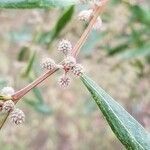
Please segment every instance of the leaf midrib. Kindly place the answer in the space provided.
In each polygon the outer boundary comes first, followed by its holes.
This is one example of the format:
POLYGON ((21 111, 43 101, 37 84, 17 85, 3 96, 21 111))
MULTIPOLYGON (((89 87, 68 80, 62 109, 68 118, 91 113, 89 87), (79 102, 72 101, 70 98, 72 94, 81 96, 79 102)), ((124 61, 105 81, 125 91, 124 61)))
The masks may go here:
MULTIPOLYGON (((119 121, 124 128, 129 134, 136 143, 144 150, 142 145, 137 141, 135 137, 133 137, 129 130, 128 130, 126 126, 125 127, 123 123, 114 112, 112 108, 110 106, 106 100, 105 102, 110 108, 114 115, 119 121)), ((100 95, 100 97, 103 97, 101 98, 105 99, 102 94, 101 96, 98 92, 92 84, 89 84, 89 83, 86 78, 83 77, 85 76, 82 76, 86 81, 89 85, 90 86, 94 89, 97 95, 100 95)), ((93 94, 92 93, 92 95, 93 95, 93 94)), ((121 105, 121 107, 122 107, 122 106, 121 105)), ((133 119, 134 119, 134 118, 133 117, 133 119)))

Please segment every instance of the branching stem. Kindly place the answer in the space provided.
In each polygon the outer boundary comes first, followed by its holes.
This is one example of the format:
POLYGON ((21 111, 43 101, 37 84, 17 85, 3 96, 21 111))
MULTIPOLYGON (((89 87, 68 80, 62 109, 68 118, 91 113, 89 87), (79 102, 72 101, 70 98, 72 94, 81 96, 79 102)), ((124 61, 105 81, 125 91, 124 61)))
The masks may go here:
MULTIPOLYGON (((93 11, 93 16, 89 23, 89 24, 76 44, 73 49, 73 54, 76 58, 81 48, 85 42, 93 28, 93 26, 97 18, 102 11, 107 1, 108 0, 103 0, 101 6, 97 6, 94 12, 93 11)), ((12 100, 16 102, 18 101, 25 95, 34 88, 47 79, 47 78, 58 70, 58 68, 51 71, 48 71, 43 74, 34 81, 25 87, 18 91, 13 95, 12 96, 12 100)), ((60 65, 62 63, 61 61, 60 65)))

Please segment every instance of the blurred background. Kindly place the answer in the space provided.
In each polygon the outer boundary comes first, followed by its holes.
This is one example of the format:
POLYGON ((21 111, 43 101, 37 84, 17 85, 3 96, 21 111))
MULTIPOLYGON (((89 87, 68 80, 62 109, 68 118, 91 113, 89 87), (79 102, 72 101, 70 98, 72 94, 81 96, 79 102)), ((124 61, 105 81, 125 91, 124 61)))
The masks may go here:
MULTIPOLYGON (((133 116, 150 132, 150 40, 150 2, 145 0, 111 0, 102 15, 103 27, 100 32, 93 31, 86 42, 81 51, 78 61, 84 65, 89 76, 94 80, 115 99, 126 108, 127 111, 133 116)), ((92 99, 86 89, 78 79, 72 79, 72 83, 69 89, 63 90, 58 87, 57 81, 62 72, 60 71, 49 78, 38 87, 25 96, 17 105, 26 113, 26 123, 19 127, 13 126, 8 120, 1 131, 0 142, 0 149, 5 150, 119 150, 124 149, 120 142, 116 138, 92 99)), ((59 9, 55 8, 44 10, 37 9, 31 10, 0 10, 0 89, 5 86, 11 86, 18 90, 25 86, 43 73, 40 67, 40 61, 44 56, 54 58, 57 63, 63 59, 57 50, 57 44, 62 38, 66 38, 70 40, 75 44, 85 29, 86 24, 78 22, 76 13, 88 6, 73 6, 66 9, 59 9)))

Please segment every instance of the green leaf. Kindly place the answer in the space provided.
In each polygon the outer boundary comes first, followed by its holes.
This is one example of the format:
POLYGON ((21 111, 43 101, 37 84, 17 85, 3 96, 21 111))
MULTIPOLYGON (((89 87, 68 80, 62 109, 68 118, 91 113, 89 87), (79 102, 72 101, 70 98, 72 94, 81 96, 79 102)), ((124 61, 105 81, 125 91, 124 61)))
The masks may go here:
POLYGON ((17 57, 18 61, 24 61, 29 59, 30 51, 30 49, 26 46, 25 46, 21 48, 18 54, 18 59, 17 57))
POLYGON ((74 7, 73 6, 69 8, 70 9, 65 10, 61 17, 59 18, 57 22, 53 31, 52 37, 52 41, 53 40, 58 36, 61 31, 67 24, 71 19, 73 15, 74 11, 74 7))
POLYGON ((25 77, 29 76, 30 72, 31 72, 32 68, 36 55, 36 51, 34 51, 31 56, 27 65, 24 71, 23 72, 23 77, 25 77))
POLYGON ((132 13, 132 19, 133 19, 146 25, 150 26, 150 13, 149 12, 150 10, 145 7, 144 7, 141 5, 129 5, 129 8, 132 13))
POLYGON ((72 17, 74 12, 74 8, 72 5, 71 7, 64 11, 61 15, 53 29, 50 31, 41 35, 37 41, 40 42, 44 44, 48 44, 48 46, 50 46, 52 42, 53 42, 55 38, 59 36, 60 32, 64 29, 67 24, 68 24, 72 17))
POLYGON ((108 51, 109 56, 110 55, 114 55, 118 53, 120 53, 125 50, 126 50, 126 49, 129 45, 129 43, 127 42, 123 43, 122 43, 113 48, 109 48, 108 51))
POLYGON ((0 112, 0 130, 2 128, 5 122, 8 117, 8 115, 9 114, 0 112))
POLYGON ((33 92, 35 96, 39 102, 40 103, 44 103, 44 100, 40 90, 38 88, 34 88, 33 91, 33 92))
POLYGON ((31 100, 25 99, 25 102, 29 105, 34 108, 34 110, 40 113, 42 113, 46 115, 48 115, 52 113, 52 111, 51 107, 43 103, 40 103, 35 100, 31 100))
POLYGON ((27 8, 25 9, 32 8, 43 8, 58 7, 66 7, 72 5, 77 4, 80 2, 77 0, 0 0, 0 8, 17 8, 15 9, 22 8, 27 8))
POLYGON ((121 54, 120 57, 124 59, 131 59, 139 57, 150 56, 150 45, 148 44, 147 44, 142 47, 128 50, 121 54))
POLYGON ((91 94, 96 103, 101 111, 105 117, 111 128, 117 137, 128 150, 150 150, 150 135, 125 109, 120 105, 109 95, 100 87, 86 75, 82 75, 81 79, 83 83, 91 94))

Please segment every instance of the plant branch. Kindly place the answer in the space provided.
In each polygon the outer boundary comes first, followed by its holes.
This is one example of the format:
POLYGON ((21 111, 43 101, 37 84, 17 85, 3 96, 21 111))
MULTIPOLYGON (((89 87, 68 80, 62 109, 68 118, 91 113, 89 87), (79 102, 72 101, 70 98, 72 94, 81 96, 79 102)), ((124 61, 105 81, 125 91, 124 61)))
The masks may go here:
MULTIPOLYGON (((73 54, 76 58, 81 48, 85 42, 93 28, 93 26, 99 14, 100 13, 101 13, 103 9, 105 4, 106 4, 107 0, 103 0, 101 6, 96 7, 95 11, 93 12, 93 16, 89 23, 88 27, 86 29, 76 44, 73 49, 73 54)), ((47 72, 43 74, 34 81, 22 89, 18 91, 14 94, 12 96, 12 100, 16 102, 18 101, 25 95, 35 87, 37 86, 44 81, 51 75, 57 71, 58 69, 58 68, 51 71, 47 71, 47 72)), ((62 63, 63 62, 59 63, 62 64, 62 63)))
POLYGON ((51 71, 47 71, 47 72, 43 74, 34 81, 22 89, 18 91, 13 95, 12 94, 12 99, 13 101, 17 101, 23 97, 25 95, 31 90, 38 85, 48 78, 48 77, 58 70, 58 69, 58 68, 51 71))
POLYGON ((76 58, 78 54, 83 45, 86 41, 89 35, 93 28, 93 26, 96 20, 100 13, 102 13, 103 10, 107 1, 108 0, 103 0, 101 3, 101 5, 99 7, 97 6, 93 13, 93 14, 88 26, 80 38, 80 39, 75 46, 73 50, 73 54, 76 58))

